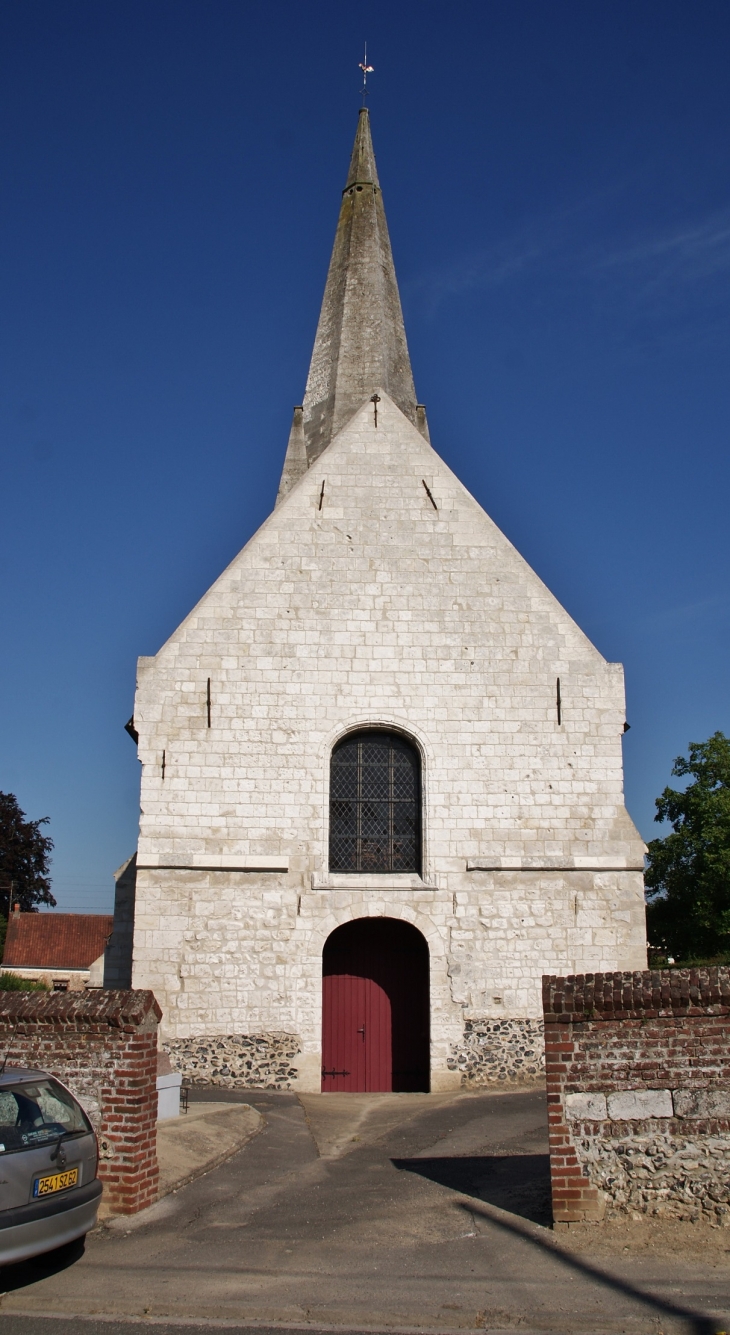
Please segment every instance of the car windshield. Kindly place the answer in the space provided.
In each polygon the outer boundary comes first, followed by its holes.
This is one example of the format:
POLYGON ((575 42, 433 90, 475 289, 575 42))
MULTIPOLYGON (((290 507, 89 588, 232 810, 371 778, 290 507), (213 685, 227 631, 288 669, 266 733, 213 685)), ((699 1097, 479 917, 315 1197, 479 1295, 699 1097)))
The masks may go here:
POLYGON ((43 1145, 61 1136, 85 1133, 91 1130, 87 1117, 71 1094, 51 1077, 4 1087, 0 1091, 0 1153, 43 1145))

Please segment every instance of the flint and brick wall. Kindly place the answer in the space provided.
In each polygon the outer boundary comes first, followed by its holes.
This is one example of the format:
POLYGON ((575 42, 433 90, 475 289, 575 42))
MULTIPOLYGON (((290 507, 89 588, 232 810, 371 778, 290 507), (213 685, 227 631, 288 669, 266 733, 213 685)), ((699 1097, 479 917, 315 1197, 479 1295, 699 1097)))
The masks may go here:
POLYGON ((95 1128, 99 1143, 99 1176, 104 1184, 104 1203, 114 1214, 132 1214, 158 1199, 158 1167, 156 1153, 157 1089, 157 1027, 162 1014, 151 991, 114 991, 97 989, 83 993, 0 993, 0 1046, 9 1053, 7 1071, 14 1066, 39 1067, 58 1077, 78 1098, 95 1128))
POLYGON ((554 1221, 560 1225, 606 1218, 651 1216, 730 1226, 730 969, 714 967, 543 978, 547 1091, 554 1221))

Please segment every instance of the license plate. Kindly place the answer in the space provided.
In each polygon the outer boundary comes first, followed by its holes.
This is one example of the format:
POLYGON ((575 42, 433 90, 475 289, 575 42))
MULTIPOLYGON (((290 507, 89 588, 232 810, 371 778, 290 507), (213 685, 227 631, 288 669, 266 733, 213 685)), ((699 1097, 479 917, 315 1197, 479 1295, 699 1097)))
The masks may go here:
POLYGON ((77 1185, 79 1173, 78 1167, 61 1172, 41 1177, 35 1180, 33 1191, 34 1198, 41 1197, 58 1192, 77 1185))

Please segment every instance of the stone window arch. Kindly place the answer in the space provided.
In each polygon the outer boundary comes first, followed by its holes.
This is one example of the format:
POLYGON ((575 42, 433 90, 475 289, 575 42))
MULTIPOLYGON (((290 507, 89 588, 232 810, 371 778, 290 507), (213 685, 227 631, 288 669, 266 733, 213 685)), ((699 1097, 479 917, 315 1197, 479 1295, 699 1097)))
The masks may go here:
POLYGON ((348 734, 333 749, 330 768, 330 825, 329 868, 331 872, 370 873, 421 872, 421 767, 419 751, 408 739, 398 733, 372 729, 348 734))

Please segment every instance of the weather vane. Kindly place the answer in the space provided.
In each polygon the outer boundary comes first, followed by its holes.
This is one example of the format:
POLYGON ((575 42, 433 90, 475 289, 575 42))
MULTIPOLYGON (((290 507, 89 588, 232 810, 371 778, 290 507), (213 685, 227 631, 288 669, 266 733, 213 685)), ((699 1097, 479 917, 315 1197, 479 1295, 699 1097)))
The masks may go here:
POLYGON ((367 59, 367 43, 365 43, 364 50, 364 60, 358 64, 363 73, 362 98, 362 102, 363 108, 366 104, 367 91, 367 78, 368 74, 374 72, 374 67, 368 64, 367 59))

